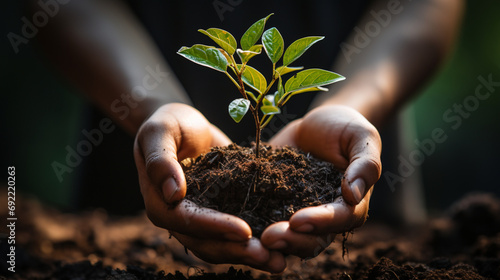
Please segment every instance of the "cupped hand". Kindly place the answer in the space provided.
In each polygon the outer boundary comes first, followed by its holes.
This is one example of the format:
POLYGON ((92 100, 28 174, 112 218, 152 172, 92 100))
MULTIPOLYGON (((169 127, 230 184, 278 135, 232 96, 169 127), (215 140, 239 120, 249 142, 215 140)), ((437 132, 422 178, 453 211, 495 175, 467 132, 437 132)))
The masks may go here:
POLYGON ((259 240, 252 237, 252 233, 248 224, 242 220, 234 216, 198 206, 188 200, 183 200, 186 193, 186 182, 183 171, 179 162, 188 157, 194 157, 214 146, 223 146, 231 143, 227 136, 207 121, 201 113, 188 105, 172 103, 162 106, 142 125, 137 134, 134 149, 134 155, 139 177, 139 181, 148 217, 155 225, 166 229, 197 256, 211 263, 222 263, 245 264, 256 268, 273 272, 279 272, 285 269, 285 260, 281 253, 271 251, 263 246, 259 240))
POLYGON ((376 128, 358 112, 349 107, 340 105, 329 105, 316 108, 300 119, 294 121, 289 124, 270 140, 270 144, 278 146, 288 145, 297 147, 321 159, 331 162, 337 168, 345 171, 341 186, 343 198, 336 199, 333 203, 301 209, 291 217, 289 221, 276 223, 268 227, 261 236, 261 241, 267 248, 285 253, 293 254, 303 258, 314 257, 331 243, 336 233, 346 232, 362 225, 366 220, 372 188, 381 175, 381 164, 380 160, 381 146, 381 140, 376 128))

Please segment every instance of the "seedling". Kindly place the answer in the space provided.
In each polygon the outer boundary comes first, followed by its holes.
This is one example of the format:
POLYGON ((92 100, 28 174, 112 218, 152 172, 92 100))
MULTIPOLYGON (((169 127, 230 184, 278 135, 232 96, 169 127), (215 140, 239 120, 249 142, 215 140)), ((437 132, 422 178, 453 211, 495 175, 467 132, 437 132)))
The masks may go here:
POLYGON ((240 40, 240 48, 237 47, 237 43, 233 35, 224 30, 216 28, 203 29, 197 30, 206 35, 216 43, 219 47, 197 44, 190 47, 182 47, 177 53, 196 63, 224 73, 231 80, 243 97, 233 100, 228 107, 229 114, 235 122, 239 123, 246 113, 250 111, 254 119, 256 130, 256 147, 255 156, 259 158, 259 151, 261 131, 275 115, 281 112, 280 108, 286 104, 292 96, 302 93, 314 91, 325 91, 329 89, 322 87, 345 79, 346 78, 336 73, 321 69, 311 69, 303 70, 303 67, 291 67, 290 65, 301 56, 314 44, 325 38, 320 36, 312 36, 299 39, 294 42, 285 50, 284 41, 279 31, 274 27, 264 30, 265 25, 271 14, 254 23, 243 35, 240 40), (247 64, 250 59, 262 53, 263 48, 272 63, 272 75, 269 81, 256 69, 247 64), (301 71, 296 73, 284 83, 282 76, 297 71, 301 71), (269 94, 272 87, 277 81, 277 87, 274 94, 269 94), (235 52, 239 56, 240 64, 235 61, 235 52), (282 65, 277 68, 277 63, 282 58, 282 65), (260 38, 262 44, 257 44, 260 38))

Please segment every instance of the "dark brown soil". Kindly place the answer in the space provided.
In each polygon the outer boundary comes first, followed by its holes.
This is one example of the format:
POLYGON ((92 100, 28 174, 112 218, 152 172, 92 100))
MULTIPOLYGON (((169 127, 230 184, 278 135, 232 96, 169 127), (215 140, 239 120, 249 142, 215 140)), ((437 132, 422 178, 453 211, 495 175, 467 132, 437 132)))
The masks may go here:
MULTIPOLYGON (((368 220, 362 228, 351 235, 348 241, 349 254, 343 259, 341 237, 316 258, 304 261, 292 256, 287 257, 288 269, 281 275, 270 275, 244 266, 210 265, 185 252, 184 248, 174 238, 170 239, 167 231, 153 226, 144 214, 125 217, 109 217, 104 210, 69 214, 56 211, 19 195, 16 200, 16 273, 7 272, 4 257, 7 253, 6 234, 0 238, 0 279, 166 279, 170 280, 201 279, 260 279, 264 280, 279 279, 365 279, 369 280, 440 279, 500 279, 500 209, 500 201, 491 195, 477 194, 466 197, 449 208, 447 212, 430 220, 427 224, 409 229, 398 229, 368 220)), ((7 208, 1 207, 0 220, 7 221, 7 208)), ((0 201, 6 201, 6 193, 0 191, 0 201)))
POLYGON ((267 226, 278 221, 288 220, 295 212, 305 207, 314 206, 332 202, 341 195, 340 185, 343 175, 330 163, 322 161, 291 147, 277 148, 267 146, 261 147, 261 157, 256 160, 254 149, 241 147, 235 144, 225 147, 215 147, 211 151, 187 162, 183 161, 188 189, 186 197, 199 205, 237 216, 246 221, 252 229, 254 236, 259 237, 267 226))

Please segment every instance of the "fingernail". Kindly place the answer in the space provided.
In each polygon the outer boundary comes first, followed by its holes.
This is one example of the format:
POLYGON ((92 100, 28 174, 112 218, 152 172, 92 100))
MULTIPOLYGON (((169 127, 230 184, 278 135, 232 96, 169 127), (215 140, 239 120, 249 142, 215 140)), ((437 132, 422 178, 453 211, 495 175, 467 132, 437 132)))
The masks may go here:
POLYGON ((249 240, 252 237, 250 236, 244 237, 244 236, 233 233, 227 233, 223 235, 225 239, 232 241, 241 242, 249 240))
POLYGON ((350 187, 354 198, 356 201, 356 203, 359 203, 362 199, 364 195, 365 189, 365 184, 363 179, 359 178, 352 183, 350 187))
POLYGON ((172 199, 179 189, 175 180, 175 178, 171 177, 170 177, 163 183, 162 190, 164 198, 166 202, 167 203, 171 203, 173 202, 172 199))
POLYGON ((306 223, 294 229, 294 231, 304 233, 309 233, 313 231, 314 229, 314 227, 310 224, 308 224, 306 223))
POLYGON ((281 250, 287 248, 288 245, 287 244, 284 240, 279 240, 275 242, 271 245, 267 247, 270 249, 277 250, 281 250))

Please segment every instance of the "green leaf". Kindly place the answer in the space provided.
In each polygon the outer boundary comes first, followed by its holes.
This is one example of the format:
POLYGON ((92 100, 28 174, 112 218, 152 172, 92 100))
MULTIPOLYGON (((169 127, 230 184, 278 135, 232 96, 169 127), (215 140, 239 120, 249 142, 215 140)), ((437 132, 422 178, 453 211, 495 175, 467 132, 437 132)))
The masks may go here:
POLYGON ((212 39, 214 41, 230 55, 233 55, 237 47, 237 44, 235 39, 232 34, 224 30, 216 28, 211 28, 206 30, 200 29, 198 31, 206 35, 212 39))
POLYGON ((274 96, 272 95, 266 95, 262 101, 263 106, 274 106, 274 104, 273 99, 274 101, 274 96))
POLYGON ((280 108, 270 105, 272 106, 261 106, 261 111, 262 111, 264 115, 270 115, 279 114, 280 112, 280 108))
POLYGON ((294 42, 287 48, 283 57, 283 65, 286 66, 290 64, 297 59, 303 54, 315 43, 325 38, 323 37, 313 36, 311 37, 307 37, 299 39, 294 42))
POLYGON ((300 90, 294 91, 293 90, 292 95, 294 95, 306 92, 317 91, 328 91, 328 89, 326 88, 321 87, 317 86, 319 87, 311 87, 300 90))
POLYGON ((251 58, 261 53, 262 52, 262 48, 263 46, 259 44, 260 45, 255 45, 250 48, 249 50, 245 50, 237 49, 237 52, 242 62, 243 63, 247 63, 250 59, 251 58))
POLYGON ((285 90, 284 92, 284 89, 281 76, 279 78, 278 88, 277 86, 278 93, 283 94, 284 94, 285 90))
POLYGON ((256 102, 258 101, 256 100, 258 100, 255 96, 251 91, 245 90, 246 94, 256 102))
POLYGON ((300 72, 296 74, 288 80, 285 84, 285 92, 295 92, 303 89, 323 86, 331 84, 345 79, 346 78, 336 73, 321 69, 308 69, 300 72))
POLYGON ((273 64, 277 62, 281 57, 283 53, 284 49, 284 43, 283 39, 281 35, 277 29, 273 27, 265 31, 263 35, 262 36, 262 42, 264 46, 264 48, 268 56, 273 64))
POLYGON ((274 105, 278 105, 285 92, 284 89, 282 82, 282 79, 280 75, 279 77, 278 84, 276 94, 275 92, 274 99, 274 105))
POLYGON ((226 72, 228 62, 224 55, 219 50, 214 47, 210 46, 200 45, 198 44, 191 47, 182 47, 177 53, 182 56, 196 63, 222 72, 226 72))
POLYGON ((248 65, 246 65, 242 77, 243 82, 248 85, 252 88, 257 91, 261 94, 264 93, 267 87, 267 82, 265 78, 259 71, 252 67, 248 65))
POLYGON ((241 98, 233 100, 230 104, 229 103, 228 110, 230 115, 236 123, 239 123, 244 116, 247 112, 250 106, 250 101, 246 99, 242 98, 241 98))
POLYGON ((245 32, 241 38, 240 43, 243 50, 248 50, 258 41, 262 34, 266 23, 269 17, 274 14, 269 14, 267 17, 263 18, 256 22, 245 32))
POLYGON ((292 72, 300 70, 301 70, 305 67, 295 67, 281 66, 277 68, 275 70, 280 76, 292 72))
POLYGON ((328 89, 327 88, 319 87, 309 87, 311 88, 306 88, 304 89, 286 93, 287 94, 282 94, 279 100, 275 102, 276 106, 284 106, 289 100, 292 96, 302 93, 306 92, 317 91, 328 91, 328 89))

